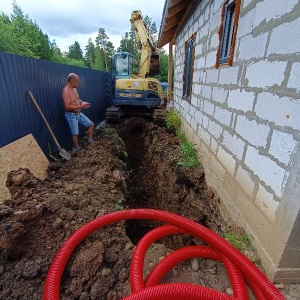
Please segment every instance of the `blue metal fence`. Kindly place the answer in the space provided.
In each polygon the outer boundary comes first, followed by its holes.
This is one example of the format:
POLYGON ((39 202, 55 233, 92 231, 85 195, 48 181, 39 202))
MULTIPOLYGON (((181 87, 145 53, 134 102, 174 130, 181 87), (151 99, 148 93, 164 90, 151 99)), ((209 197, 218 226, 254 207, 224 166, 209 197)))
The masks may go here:
MULTIPOLYGON (((61 147, 67 150, 71 149, 72 145, 71 134, 66 120, 64 116, 64 110, 63 101, 61 96, 62 90, 66 83, 67 75, 72 72, 77 74, 80 78, 80 84, 78 91, 81 99, 91 103, 91 107, 83 111, 96 125, 105 119, 105 109, 112 105, 112 87, 111 74, 86 68, 77 67, 41 60, 0 52, 0 148, 31 133, 34 137, 44 153, 48 158, 49 154, 48 145, 50 145, 52 153, 57 153, 57 148, 42 118, 28 95, 28 91, 31 91, 42 111, 61 147)), ((79 138, 83 137, 85 129, 81 127, 79 138)))

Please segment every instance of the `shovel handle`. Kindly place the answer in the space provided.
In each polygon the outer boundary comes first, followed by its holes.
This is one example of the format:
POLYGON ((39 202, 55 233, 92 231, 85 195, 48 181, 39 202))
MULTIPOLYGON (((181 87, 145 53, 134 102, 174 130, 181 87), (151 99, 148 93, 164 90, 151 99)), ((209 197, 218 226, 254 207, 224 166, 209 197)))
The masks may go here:
POLYGON ((28 91, 28 93, 30 97, 37 109, 44 121, 55 142, 57 146, 59 149, 60 151, 61 149, 61 148, 55 136, 46 119, 40 108, 35 99, 32 93, 30 92, 32 91, 28 91))

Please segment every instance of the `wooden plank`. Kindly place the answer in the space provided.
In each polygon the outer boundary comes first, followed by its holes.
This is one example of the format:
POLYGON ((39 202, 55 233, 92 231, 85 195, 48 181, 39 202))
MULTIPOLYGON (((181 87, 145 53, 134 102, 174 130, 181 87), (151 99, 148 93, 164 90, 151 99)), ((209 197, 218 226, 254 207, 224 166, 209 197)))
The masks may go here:
POLYGON ((7 175, 9 171, 17 170, 20 168, 28 168, 33 175, 43 180, 47 178, 47 168, 49 164, 48 160, 32 135, 33 134, 28 135, 15 141, 1 148, 0 149, 0 203, 7 199, 12 198, 6 185, 7 175))

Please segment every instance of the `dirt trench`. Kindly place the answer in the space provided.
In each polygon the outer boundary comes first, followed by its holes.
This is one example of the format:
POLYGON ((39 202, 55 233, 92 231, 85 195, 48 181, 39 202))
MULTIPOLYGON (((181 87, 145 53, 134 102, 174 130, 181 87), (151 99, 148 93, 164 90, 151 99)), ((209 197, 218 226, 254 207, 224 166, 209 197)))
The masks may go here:
MULTIPOLYGON (((205 182, 205 175, 201 166, 195 170, 183 170, 178 165, 180 158, 178 150, 180 143, 173 129, 167 129, 164 127, 155 126, 140 118, 131 118, 124 128, 124 124, 118 128, 118 132, 124 142, 128 156, 128 166, 130 171, 126 181, 127 189, 125 205, 129 208, 150 208, 167 211, 182 215, 216 231, 220 234, 224 236, 225 224, 221 219, 216 206, 218 199, 215 199, 214 194, 207 186, 205 182)), ((159 223, 154 221, 140 220, 127 222, 127 232, 134 245, 147 232, 159 225, 159 223)), ((169 247, 174 249, 192 243, 192 237, 185 237, 183 241, 177 240, 168 244, 169 247)))
MULTIPOLYGON (((163 126, 159 126, 140 118, 132 118, 119 125, 110 126, 96 132, 93 144, 89 145, 82 141, 82 152, 73 153, 71 161, 62 161, 52 162, 49 167, 47 180, 42 181, 34 177, 28 169, 22 169, 10 172, 6 183, 11 193, 11 199, 7 199, 0 207, 0 299, 41 299, 47 274, 55 256, 69 237, 81 227, 98 217, 120 210, 136 208, 152 208, 175 213, 202 224, 222 236, 227 232, 239 232, 241 229, 225 222, 218 211, 218 198, 206 185, 204 172, 201 166, 193 170, 182 170, 177 163, 181 161, 180 142, 174 131, 163 126), (16 181, 16 177, 20 178, 22 172, 22 180, 16 181)), ((60 299, 66 300, 75 299, 119 299, 130 294, 129 272, 132 255, 135 245, 145 233, 161 224, 157 221, 145 220, 135 220, 114 223, 93 232, 77 246, 64 268, 60 288, 60 299)), ((222 264, 212 260, 194 259, 182 263, 176 267, 163 278, 162 282, 187 282, 200 284, 224 292, 230 292, 230 283, 222 264)), ((148 274, 152 267, 167 254, 180 247, 190 245, 203 245, 202 241, 186 235, 173 235, 158 241, 149 249, 144 264, 144 278, 148 274)), ((254 252, 248 250, 247 255, 253 262, 258 262, 254 252)))

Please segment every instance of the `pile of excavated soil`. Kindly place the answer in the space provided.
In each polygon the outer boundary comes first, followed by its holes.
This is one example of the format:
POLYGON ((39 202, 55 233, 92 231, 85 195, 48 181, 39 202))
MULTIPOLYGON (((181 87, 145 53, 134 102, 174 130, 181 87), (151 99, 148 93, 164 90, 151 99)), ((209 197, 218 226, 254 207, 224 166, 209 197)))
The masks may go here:
MULTIPOLYGON (((93 145, 84 145, 81 152, 72 154, 72 159, 68 161, 58 161, 50 163, 46 180, 42 181, 34 177, 28 168, 9 172, 6 184, 11 194, 11 199, 7 199, 0 207, 0 299, 41 299, 47 274, 55 256, 66 240, 82 226, 100 216, 123 209, 148 208, 163 210, 184 216, 205 226, 222 236, 227 232, 242 232, 241 229, 225 222, 218 211, 218 198, 206 185, 204 172, 201 166, 193 170, 183 170, 177 165, 181 158, 179 141, 173 130, 164 127, 160 127, 140 118, 132 118, 119 125, 109 126, 96 132, 93 145)), ((143 235, 160 224, 156 221, 146 220, 133 220, 114 223, 96 231, 83 240, 71 255, 62 276, 60 292, 60 299, 119 299, 130 294, 129 271, 132 254, 136 244, 143 235)), ((183 262, 165 276, 164 282, 184 281, 199 284, 230 293, 230 284, 222 264, 212 260, 195 259, 191 261, 183 262)), ((169 253, 181 246, 204 244, 192 237, 183 235, 174 235, 156 242, 147 253, 144 268, 145 277, 156 263, 169 253)), ((252 261, 259 262, 254 252, 248 249, 247 254, 252 261)))

